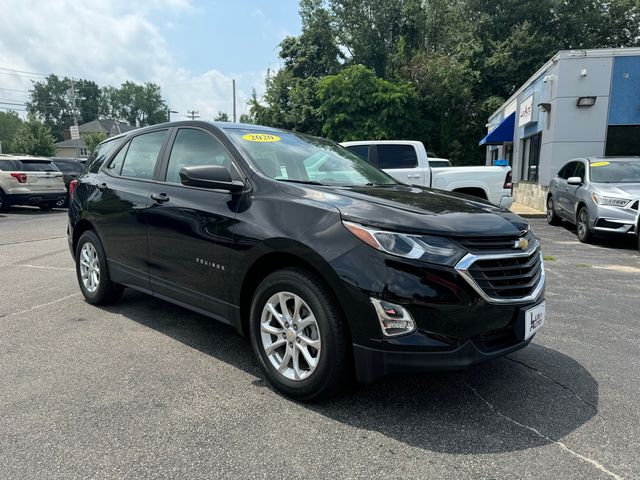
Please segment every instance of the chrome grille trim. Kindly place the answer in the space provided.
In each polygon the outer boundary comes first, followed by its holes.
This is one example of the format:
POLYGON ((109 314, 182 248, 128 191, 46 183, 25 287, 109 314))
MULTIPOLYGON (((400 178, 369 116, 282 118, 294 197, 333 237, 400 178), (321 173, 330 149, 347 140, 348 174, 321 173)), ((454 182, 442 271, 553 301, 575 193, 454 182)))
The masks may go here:
POLYGON ((458 262, 454 268, 465 280, 480 296, 484 300, 488 303, 495 304, 509 304, 529 302, 536 300, 542 291, 545 285, 545 271, 543 257, 542 253, 539 249, 537 241, 533 248, 526 252, 494 254, 476 254, 468 253, 458 262), (533 258, 535 255, 539 255, 540 267, 540 276, 536 285, 528 295, 520 297, 503 298, 490 296, 480 286, 473 277, 469 271, 476 261, 489 260, 504 260, 512 258, 533 258))

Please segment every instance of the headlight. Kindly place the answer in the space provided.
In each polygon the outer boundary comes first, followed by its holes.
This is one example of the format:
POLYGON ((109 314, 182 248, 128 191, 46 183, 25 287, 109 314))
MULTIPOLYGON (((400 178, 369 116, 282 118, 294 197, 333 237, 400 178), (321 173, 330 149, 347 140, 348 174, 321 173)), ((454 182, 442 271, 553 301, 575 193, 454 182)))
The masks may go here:
POLYGON ((457 244, 443 237, 422 235, 407 234, 376 229, 347 221, 343 221, 344 226, 357 237, 371 247, 389 254, 412 259, 420 259, 432 263, 453 266, 466 252, 457 244))
POLYGON ((602 196, 592 192, 592 198, 595 203, 599 205, 612 206, 620 207, 624 207, 632 200, 622 198, 602 196))

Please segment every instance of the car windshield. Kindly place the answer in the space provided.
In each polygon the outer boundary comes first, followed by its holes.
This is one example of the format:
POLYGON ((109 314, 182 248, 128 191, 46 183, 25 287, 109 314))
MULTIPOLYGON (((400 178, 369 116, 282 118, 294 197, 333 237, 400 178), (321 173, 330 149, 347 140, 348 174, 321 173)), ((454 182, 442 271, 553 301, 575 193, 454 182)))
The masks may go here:
POLYGON ((265 131, 244 129, 227 129, 226 132, 238 147, 248 158, 256 168, 266 175, 276 180, 337 186, 365 186, 394 185, 398 183, 390 176, 360 157, 331 141, 294 132, 280 132, 274 133, 265 131))
POLYGON ((599 161, 591 163, 590 168, 591 182, 598 183, 640 183, 640 160, 630 160, 626 161, 599 161))

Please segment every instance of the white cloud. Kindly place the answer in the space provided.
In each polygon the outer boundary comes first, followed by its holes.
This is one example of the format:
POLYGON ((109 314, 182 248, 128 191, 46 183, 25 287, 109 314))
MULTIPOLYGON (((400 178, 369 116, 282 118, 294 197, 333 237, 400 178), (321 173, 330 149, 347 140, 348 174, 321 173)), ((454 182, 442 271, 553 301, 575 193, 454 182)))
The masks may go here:
MULTIPOLYGON (((176 16, 197 14, 197 8, 188 0, 156 0, 152 2, 140 0, 113 0, 106 2, 67 0, 3 0, 2 14, 3 20, 0 32, 0 67, 32 72, 55 73, 59 75, 93 80, 100 85, 118 85, 126 80, 140 82, 151 81, 161 85, 163 94, 172 109, 184 114, 188 110, 199 110, 202 119, 212 119, 220 109, 231 115, 231 76, 214 70, 196 74, 180 67, 168 48, 159 28, 150 19, 152 12, 165 11, 171 15, 170 26, 176 26, 176 16)), ((9 75, 0 71, 0 100, 25 100, 28 93, 7 90, 29 90, 34 75, 9 75)), ((243 85, 263 85, 264 72, 258 72, 248 79, 246 75, 236 75, 236 79, 243 85)), ((238 115, 243 112, 251 92, 239 88, 237 93, 238 101, 238 115)))

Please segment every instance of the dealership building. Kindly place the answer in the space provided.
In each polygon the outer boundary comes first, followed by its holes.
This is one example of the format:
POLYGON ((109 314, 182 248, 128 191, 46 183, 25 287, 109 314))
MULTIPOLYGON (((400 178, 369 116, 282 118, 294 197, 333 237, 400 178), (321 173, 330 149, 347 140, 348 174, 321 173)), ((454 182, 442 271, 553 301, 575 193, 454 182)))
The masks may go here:
POLYGON ((507 162, 513 167, 514 200, 544 211, 549 181, 566 162, 572 158, 590 156, 640 155, 640 48, 622 48, 560 51, 519 88, 488 120, 488 133, 479 143, 486 148, 486 161, 488 165, 507 162))

